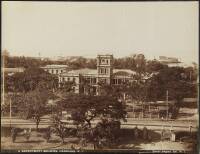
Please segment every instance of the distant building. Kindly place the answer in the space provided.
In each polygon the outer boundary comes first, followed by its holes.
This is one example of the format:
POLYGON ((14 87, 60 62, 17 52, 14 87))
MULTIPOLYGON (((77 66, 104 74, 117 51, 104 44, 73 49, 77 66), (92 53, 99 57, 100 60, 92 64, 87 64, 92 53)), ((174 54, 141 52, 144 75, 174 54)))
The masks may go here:
POLYGON ((7 57, 10 56, 9 52, 7 50, 3 50, 2 55, 2 57, 7 56, 7 57))
POLYGON ((2 68, 5 74, 12 75, 16 73, 23 72, 24 72, 25 68, 2 68))
POLYGON ((88 82, 92 87, 92 91, 96 94, 98 95, 99 91, 98 84, 99 82, 103 82, 109 84, 119 85, 126 81, 131 82, 133 79, 133 75, 137 73, 133 71, 128 69, 114 69, 113 66, 113 55, 98 55, 97 58, 97 69, 89 69, 87 68, 83 69, 73 70, 63 73, 59 74, 59 82, 61 87, 63 83, 67 81, 73 81, 76 83, 73 89, 75 93, 84 93, 86 92, 82 84, 84 81, 88 81, 88 82))
POLYGON ((163 64, 165 64, 169 66, 169 67, 173 67, 182 65, 182 64, 181 60, 180 62, 178 58, 170 57, 163 56, 159 56, 159 60, 157 60, 163 64))
POLYGON ((57 75, 61 73, 67 72, 69 69, 68 65, 47 65, 43 67, 41 67, 41 68, 48 72, 52 74, 56 74, 57 75))
POLYGON ((188 63, 184 62, 181 62, 178 58, 170 57, 163 56, 159 56, 159 57, 158 61, 163 64, 168 65, 170 67, 182 67, 186 68, 187 67, 191 67, 195 68, 197 66, 195 64, 197 63, 191 62, 186 62, 188 63))

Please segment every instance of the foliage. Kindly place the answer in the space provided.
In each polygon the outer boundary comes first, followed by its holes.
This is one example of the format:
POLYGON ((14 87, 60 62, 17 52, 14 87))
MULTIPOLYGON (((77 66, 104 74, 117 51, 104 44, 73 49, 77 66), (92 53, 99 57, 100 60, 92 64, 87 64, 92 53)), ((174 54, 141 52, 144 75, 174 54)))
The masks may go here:
POLYGON ((158 61, 154 60, 149 60, 147 63, 146 67, 146 71, 150 73, 154 72, 158 72, 163 69, 165 69, 169 66, 163 64, 158 61))
POLYGON ((73 69, 88 68, 95 69, 96 67, 96 59, 87 59, 83 57, 78 57, 74 60, 70 61, 68 61, 68 65, 73 69))
POLYGON ((185 97, 196 97, 197 95, 197 87, 196 85, 191 83, 192 82, 188 82, 187 77, 186 79, 184 75, 185 71, 184 68, 178 67, 168 67, 170 68, 163 69, 156 75, 153 76, 150 82, 150 84, 148 90, 148 96, 149 100, 165 100, 166 98, 166 92, 168 89, 169 96, 169 100, 176 100, 179 102, 185 97))
POLYGON ((65 65, 66 63, 66 61, 56 61, 47 59, 43 60, 42 60, 39 58, 30 57, 18 56, 20 57, 16 56, 13 57, 9 56, 4 56, 4 67, 11 68, 21 67, 26 68, 38 67, 47 65, 56 64, 61 64, 65 65))
MULTIPOLYGON (((58 103, 58 108, 60 108, 60 112, 62 110, 72 111, 71 116, 71 120, 73 120, 75 125, 77 126, 77 129, 82 130, 78 132, 83 132, 82 137, 83 138, 87 138, 87 140, 90 140, 91 136, 93 130, 91 122, 97 118, 101 121, 103 120, 101 119, 109 119, 112 121, 119 121, 120 119, 124 119, 125 121, 125 116, 126 114, 124 104, 123 106, 122 102, 119 102, 117 98, 113 97, 103 96, 83 95, 69 94, 67 97, 58 103), (87 134, 87 135, 83 135, 83 134, 87 134), (89 136, 88 134, 90 131, 89 136)), ((97 127, 98 128, 93 128, 95 129, 99 128, 97 127)))
POLYGON ((63 92, 65 93, 72 92, 73 92, 73 86, 75 86, 75 83, 72 81, 64 81, 60 87, 59 89, 63 92))
POLYGON ((102 119, 102 121, 98 123, 94 129, 93 136, 93 140, 96 141, 97 145, 101 147, 103 144, 103 146, 107 146, 109 147, 116 143, 118 139, 119 135, 120 127, 120 122, 118 121, 116 121, 112 119, 111 120, 104 118, 106 119, 102 119))
POLYGON ((47 110, 46 105, 50 95, 48 91, 46 91, 43 89, 36 89, 36 90, 25 93, 22 95, 20 100, 18 100, 19 103, 17 107, 18 107, 18 111, 23 117, 28 119, 33 118, 36 124, 36 129, 38 129, 38 126, 41 120, 41 117, 46 114, 47 114, 47 110))
POLYGON ((56 76, 52 75, 40 68, 28 68, 23 72, 17 73, 11 76, 5 76, 5 91, 18 92, 26 92, 34 90, 38 87, 45 89, 49 89, 56 88, 58 83, 58 80, 56 76))
POLYGON ((12 128, 11 130, 11 134, 12 142, 14 143, 16 139, 17 135, 17 129, 16 128, 12 128))
POLYGON ((55 133, 62 139, 62 143, 64 143, 64 138, 66 135, 66 129, 64 125, 61 121, 60 116, 55 115, 53 118, 53 123, 54 133, 55 133))

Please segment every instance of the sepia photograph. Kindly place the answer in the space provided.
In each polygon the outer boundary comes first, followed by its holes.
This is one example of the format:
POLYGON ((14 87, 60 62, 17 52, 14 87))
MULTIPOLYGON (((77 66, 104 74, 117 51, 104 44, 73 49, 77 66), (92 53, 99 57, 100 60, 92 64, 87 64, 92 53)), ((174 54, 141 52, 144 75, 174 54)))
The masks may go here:
POLYGON ((199 73, 199 1, 178 1, 108 2, 103 1, 99 2, 45 1, 1 1, 1 33, 1 128, 1 152, 11 152, 15 153, 24 152, 105 152, 154 153, 170 153, 199 154, 199 101, 198 97, 199 73))

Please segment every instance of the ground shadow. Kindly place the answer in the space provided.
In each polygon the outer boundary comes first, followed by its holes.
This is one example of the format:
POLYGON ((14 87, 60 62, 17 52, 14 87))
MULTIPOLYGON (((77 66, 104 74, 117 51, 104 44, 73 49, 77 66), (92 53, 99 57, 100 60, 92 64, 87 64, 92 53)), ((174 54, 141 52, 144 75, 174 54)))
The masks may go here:
POLYGON ((55 140, 56 139, 53 140, 54 139, 50 140, 46 143, 60 143, 62 141, 57 139, 55 140))
POLYGON ((194 113, 179 113, 178 116, 183 118, 185 117, 188 118, 186 117, 191 117, 195 115, 194 113))
POLYGON ((116 148, 123 149, 127 149, 142 150, 139 146, 142 144, 152 143, 155 142, 160 141, 161 137, 160 133, 150 130, 148 130, 148 133, 150 137, 147 139, 143 139, 143 131, 141 130, 139 130, 139 136, 137 137, 135 137, 134 132, 134 130, 130 129, 121 129, 120 135, 119 139, 120 138, 119 142, 117 144, 116 148))
POLYGON ((45 141, 43 140, 31 140, 27 141, 16 141, 13 143, 41 143, 45 141))

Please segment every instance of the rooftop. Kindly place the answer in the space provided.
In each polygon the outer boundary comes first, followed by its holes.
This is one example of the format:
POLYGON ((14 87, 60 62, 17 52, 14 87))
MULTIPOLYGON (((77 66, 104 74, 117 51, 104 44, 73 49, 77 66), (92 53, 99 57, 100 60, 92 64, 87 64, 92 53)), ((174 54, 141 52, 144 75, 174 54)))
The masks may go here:
POLYGON ((47 65, 43 67, 40 68, 66 68, 70 66, 66 65, 57 65, 53 64, 51 65, 47 65))
POLYGON ((136 72, 129 69, 113 69, 113 74, 124 75, 124 73, 128 75, 132 75, 136 74, 136 72))
POLYGON ((184 97, 183 102, 197 102, 197 98, 185 98, 184 97))
MULTIPOLYGON (((73 74, 78 74, 76 75, 81 74, 86 74, 97 75, 97 69, 93 69, 85 68, 83 69, 73 70, 66 72, 62 73, 62 75, 73 74)), ((124 73, 132 75, 133 74, 135 74, 135 72, 131 70, 127 69, 113 69, 113 73, 116 74, 120 73, 120 75, 124 75, 124 73)))
POLYGON ((165 63, 181 63, 178 58, 173 57, 159 56, 159 61, 165 63))
POLYGON ((81 74, 95 74, 93 75, 97 74, 97 70, 95 69, 84 68, 84 69, 73 70, 66 72, 62 73, 62 75, 73 74, 78 74, 76 75, 81 74))
POLYGON ((23 72, 25 69, 21 67, 17 67, 19 68, 3 68, 3 71, 6 72, 10 73, 23 72))

